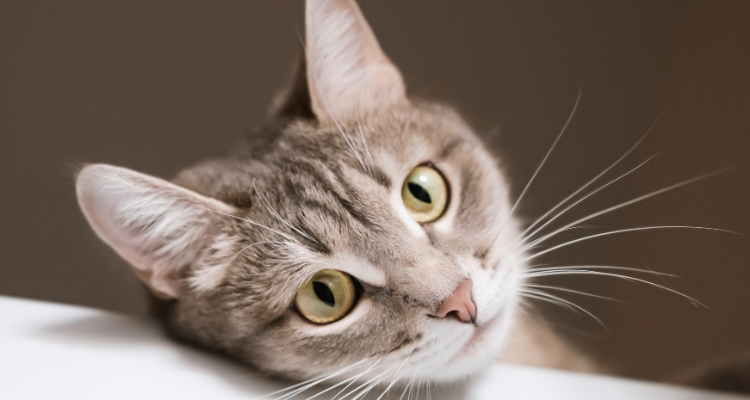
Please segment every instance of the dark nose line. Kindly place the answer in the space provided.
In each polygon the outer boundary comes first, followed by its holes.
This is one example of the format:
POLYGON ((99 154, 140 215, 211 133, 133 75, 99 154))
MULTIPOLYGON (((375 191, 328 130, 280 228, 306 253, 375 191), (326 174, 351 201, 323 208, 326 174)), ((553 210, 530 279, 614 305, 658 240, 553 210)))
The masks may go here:
POLYGON ((467 323, 476 324, 477 307, 471 297, 471 290, 473 286, 473 282, 470 278, 460 283, 451 295, 444 299, 435 316, 439 318, 450 318, 455 319, 463 323, 467 323))

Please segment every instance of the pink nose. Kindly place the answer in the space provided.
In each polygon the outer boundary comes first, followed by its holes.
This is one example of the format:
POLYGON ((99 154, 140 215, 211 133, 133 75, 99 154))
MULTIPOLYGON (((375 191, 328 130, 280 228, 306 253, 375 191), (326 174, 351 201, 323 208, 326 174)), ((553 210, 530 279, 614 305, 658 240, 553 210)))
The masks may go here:
POLYGON ((471 298, 471 291, 473 284, 472 279, 467 279, 459 285, 452 295, 445 299, 441 305, 436 315, 438 318, 454 318, 464 323, 474 323, 476 318, 476 308, 475 304, 471 298))

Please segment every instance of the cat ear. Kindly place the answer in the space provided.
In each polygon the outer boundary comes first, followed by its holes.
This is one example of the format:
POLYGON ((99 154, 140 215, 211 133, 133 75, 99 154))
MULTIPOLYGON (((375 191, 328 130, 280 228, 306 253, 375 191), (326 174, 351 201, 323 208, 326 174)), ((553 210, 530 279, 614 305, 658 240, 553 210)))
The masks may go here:
POLYGON ((217 200, 206 197, 168 182, 127 169, 101 164, 85 166, 78 174, 76 185, 78 201, 85 216, 98 236, 131 264, 136 274, 158 296, 165 298, 176 298, 185 289, 188 270, 197 260, 214 230, 224 215, 219 213, 233 214, 235 210, 230 206, 217 200))
POLYGON ((354 120, 359 115, 406 101, 405 87, 401 75, 382 50, 354 0, 306 0, 306 66, 312 109, 319 121, 324 124, 329 124, 344 120, 354 120))

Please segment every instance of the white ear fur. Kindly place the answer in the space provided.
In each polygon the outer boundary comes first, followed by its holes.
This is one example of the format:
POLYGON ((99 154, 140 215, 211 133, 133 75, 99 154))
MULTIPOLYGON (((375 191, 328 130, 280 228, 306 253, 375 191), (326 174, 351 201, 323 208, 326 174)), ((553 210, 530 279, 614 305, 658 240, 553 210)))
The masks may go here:
POLYGON ((354 0, 306 0, 306 44, 307 74, 313 111, 321 123, 337 123, 343 120, 355 119, 359 113, 365 113, 397 103, 406 101, 405 87, 401 75, 382 50, 354 0))
POLYGON ((148 285, 154 293, 163 298, 177 297, 184 288, 186 268, 196 261, 208 239, 213 223, 222 216, 209 210, 230 214, 235 211, 231 206, 162 180, 127 169, 101 164, 87 165, 79 172, 76 185, 78 201, 85 216, 94 230, 102 240, 108 244, 133 266, 136 275, 148 285))

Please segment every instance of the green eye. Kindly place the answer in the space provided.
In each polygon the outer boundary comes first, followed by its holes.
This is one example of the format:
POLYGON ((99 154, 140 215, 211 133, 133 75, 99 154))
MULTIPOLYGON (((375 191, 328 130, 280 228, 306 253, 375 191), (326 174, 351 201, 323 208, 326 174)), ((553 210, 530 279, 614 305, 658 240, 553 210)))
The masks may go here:
POLYGON ((426 166, 418 166, 411 171, 405 180, 401 190, 403 204, 410 215, 414 220, 420 223, 426 223, 431 222, 439 218, 443 213, 446 207, 448 199, 448 191, 446 183, 441 174, 434 169, 426 166))
POLYGON ((329 323, 342 318, 349 312, 355 303, 356 291, 352 278, 347 274, 337 270, 325 269, 318 272, 298 290, 295 302, 297 309, 305 318, 314 323, 321 324, 329 323))

